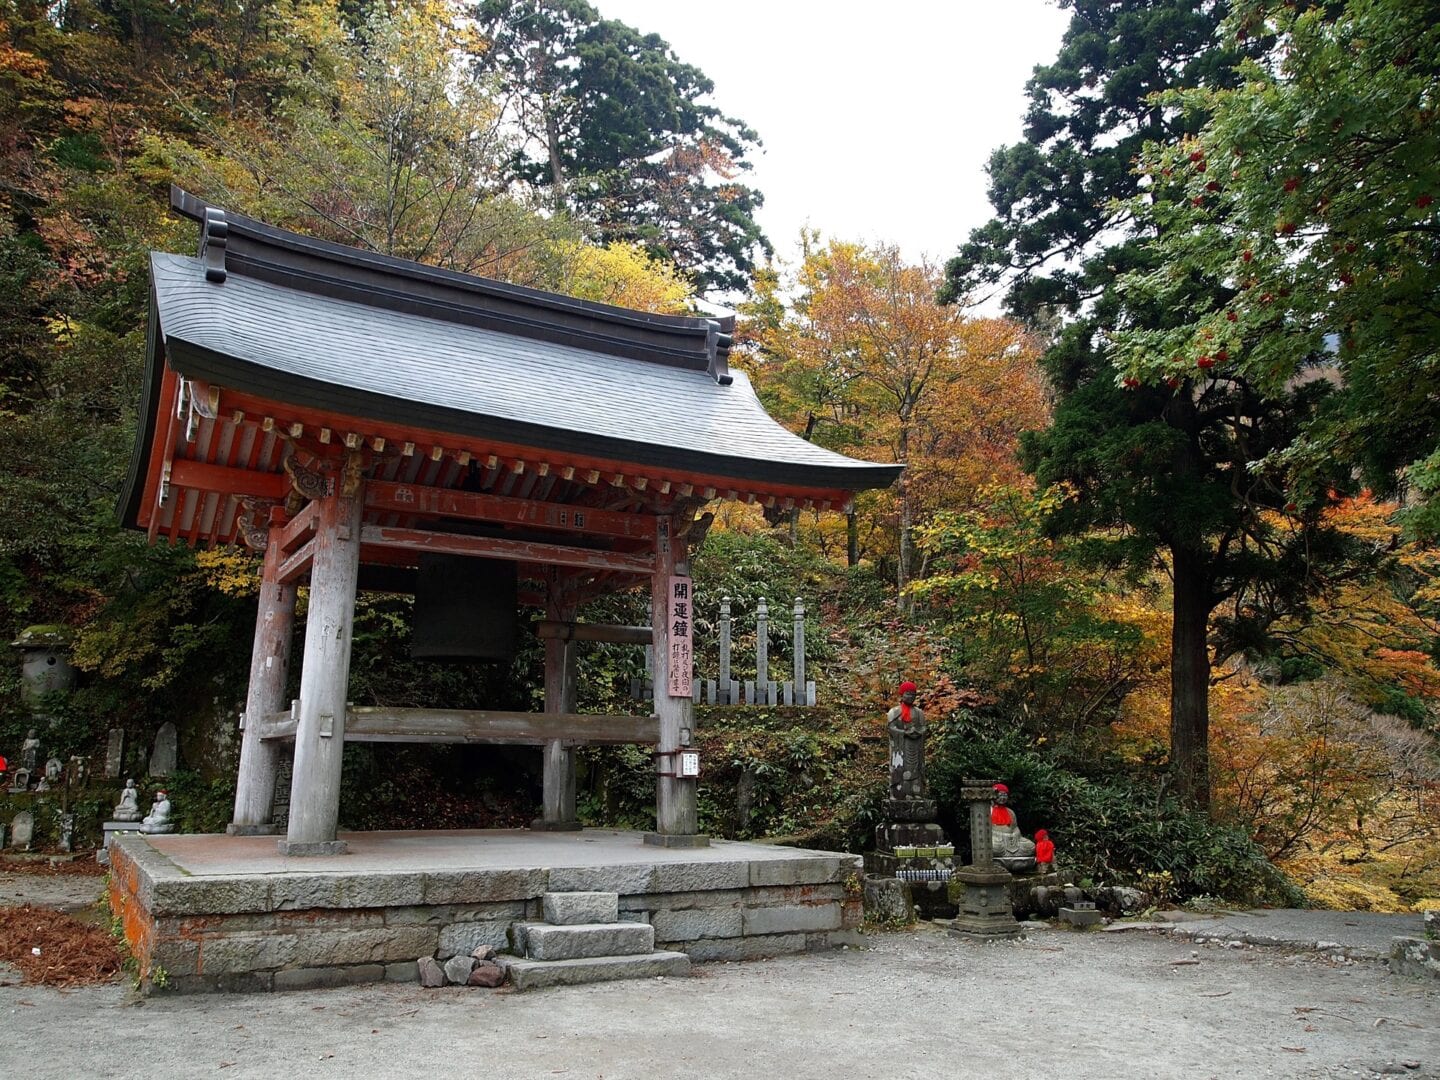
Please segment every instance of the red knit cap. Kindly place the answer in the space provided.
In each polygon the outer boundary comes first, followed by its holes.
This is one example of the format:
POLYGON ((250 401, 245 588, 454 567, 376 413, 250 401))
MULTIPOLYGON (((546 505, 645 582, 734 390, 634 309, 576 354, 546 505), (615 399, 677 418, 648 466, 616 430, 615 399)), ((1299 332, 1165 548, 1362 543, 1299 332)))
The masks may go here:
POLYGON ((899 693, 903 694, 909 692, 918 692, 918 687, 913 681, 905 681, 900 684, 899 689, 899 693))
POLYGON ((1007 785, 998 782, 993 785, 993 789, 998 792, 1003 792, 1008 794, 1009 790, 1007 785))

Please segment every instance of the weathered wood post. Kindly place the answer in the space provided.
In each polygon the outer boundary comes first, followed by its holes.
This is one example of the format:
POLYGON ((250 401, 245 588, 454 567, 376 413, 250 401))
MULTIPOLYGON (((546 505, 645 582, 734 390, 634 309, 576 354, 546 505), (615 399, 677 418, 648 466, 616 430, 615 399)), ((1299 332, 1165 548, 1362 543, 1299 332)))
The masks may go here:
POLYGON ((805 705, 813 704, 806 698, 805 665, 805 610, 803 599, 797 595, 794 601, 793 662, 793 680, 796 704, 805 705))
MULTIPOLYGON (((549 831, 577 831, 581 829, 576 810, 575 749, 564 740, 547 740, 543 749, 543 773, 542 816, 531 823, 531 829, 549 831)), ((544 642, 545 656, 544 708, 545 713, 574 713, 576 705, 576 646, 572 636, 546 637, 544 642)), ((564 579, 560 572, 552 568, 547 575, 546 619, 574 623, 575 603, 564 596, 562 589, 564 579)))
POLYGON ((768 663, 768 603, 762 596, 757 603, 757 611, 756 666, 757 664, 756 695, 760 702, 766 704, 770 703, 769 689, 770 685, 768 663))
POLYGON ((359 559, 362 500, 358 491, 348 496, 336 492, 320 498, 310 583, 287 837, 277 843, 283 855, 324 855, 344 853, 346 844, 337 839, 338 809, 346 715, 348 682, 359 559))
POLYGON ((245 709, 234 812, 226 831, 234 835, 268 835, 277 831, 272 818, 276 782, 282 750, 277 743, 260 740, 260 717, 282 710, 292 647, 296 589, 294 584, 282 584, 275 580, 281 560, 280 550, 281 522, 272 519, 262 567, 260 592, 245 709))
POLYGON ((708 838, 698 835, 697 780, 679 776, 680 750, 690 744, 694 721, 690 663, 685 659, 683 670, 675 663, 677 653, 685 653, 674 632, 682 614, 675 606, 682 602, 686 625, 693 623, 689 591, 689 568, 684 539, 675 534, 679 520, 664 516, 658 518, 651 592, 653 639, 653 703, 660 724, 657 752, 657 830, 644 836, 645 843, 668 847, 708 846, 708 838), (676 585, 687 588, 683 600, 675 598, 676 585))
POLYGON ((731 597, 725 596, 721 598, 719 631, 720 639, 718 690, 721 703, 731 705, 738 704, 730 697, 731 673, 731 597))

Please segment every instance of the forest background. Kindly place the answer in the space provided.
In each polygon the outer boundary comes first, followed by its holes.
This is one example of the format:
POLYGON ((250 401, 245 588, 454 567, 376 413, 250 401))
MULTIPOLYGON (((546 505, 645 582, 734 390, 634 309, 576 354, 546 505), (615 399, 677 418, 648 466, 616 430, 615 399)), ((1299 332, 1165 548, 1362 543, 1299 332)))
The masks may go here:
MULTIPOLYGON (((954 836, 959 778, 982 773, 1006 779, 1027 832, 1044 825, 1078 880, 1143 884, 1158 901, 1301 903, 1394 910, 1440 903, 1440 609, 1437 309, 1440 9, 1403 0, 1062 3, 1073 17, 1055 62, 1035 69, 1022 142, 995 150, 988 169, 994 214, 943 267, 907 262, 895 247, 807 233, 779 256, 753 220, 763 196, 745 182, 760 136, 711 101, 724 96, 657 37, 607 19, 583 0, 193 0, 0 1, 0 593, 6 625, 62 627, 82 676, 78 689, 47 702, 46 754, 93 756, 120 726, 137 765, 160 722, 180 724, 183 772, 167 781, 185 828, 223 828, 233 800, 235 710, 248 666, 257 566, 246 552, 157 547, 119 529, 113 506, 134 440, 151 251, 193 248, 193 228, 166 213, 172 182, 250 216, 351 245, 601 301, 669 313, 728 303, 742 315, 738 354, 773 415, 809 440, 864 459, 906 462, 904 480, 838 516, 725 505, 695 561, 702 660, 712 668, 719 597, 751 628, 759 599, 806 598, 821 708, 701 708, 703 828, 714 833, 864 850, 884 792, 883 712, 903 677, 917 680, 932 725, 932 782, 954 836), (1000 297, 1006 317, 973 314, 1000 297)), ((538 756, 511 749, 348 747, 341 818, 348 828, 507 825, 529 819, 538 790, 538 756)), ((540 649, 528 645, 511 665, 439 666, 409 659, 409 601, 367 594, 358 606, 351 696, 357 703, 533 708, 541 697, 540 649)), ((585 757, 581 809, 588 822, 643 826, 654 802, 648 756, 609 748, 585 757)), ((581 656, 582 708, 622 709, 640 651, 596 644, 581 656)), ((0 680, 0 747, 14 756, 31 721, 15 665, 0 680)), ((603 600, 590 617, 639 621, 642 597, 603 600)), ((785 619, 775 619, 772 665, 788 664, 785 619)))

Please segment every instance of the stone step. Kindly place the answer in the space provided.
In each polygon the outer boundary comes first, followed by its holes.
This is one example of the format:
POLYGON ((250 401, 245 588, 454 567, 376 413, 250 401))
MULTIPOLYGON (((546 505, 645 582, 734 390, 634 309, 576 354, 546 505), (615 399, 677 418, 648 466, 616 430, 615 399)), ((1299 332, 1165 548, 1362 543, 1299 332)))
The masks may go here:
POLYGON ((575 892, 546 892, 542 896, 543 922, 554 925, 580 925, 614 923, 618 921, 618 892, 575 892))
POLYGON ((526 924, 524 932, 524 955, 531 959, 549 961, 637 955, 650 952, 654 947, 654 927, 647 923, 611 923, 556 926, 545 923, 526 924))
POLYGON ((690 971, 690 960, 684 953, 662 951, 638 955, 606 956, 547 961, 500 956, 497 960, 507 968, 510 981, 517 990, 524 990, 625 979, 687 976, 690 971))

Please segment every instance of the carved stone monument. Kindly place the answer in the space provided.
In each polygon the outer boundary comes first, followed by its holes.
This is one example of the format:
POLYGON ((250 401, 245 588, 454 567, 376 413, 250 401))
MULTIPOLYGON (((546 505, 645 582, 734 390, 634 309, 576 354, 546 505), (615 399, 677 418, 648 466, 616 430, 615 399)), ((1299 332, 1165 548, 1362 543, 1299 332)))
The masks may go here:
POLYGON ((123 760, 125 733, 122 728, 112 728, 108 734, 104 774, 107 779, 114 779, 120 777, 123 766, 123 760))
POLYGON ((912 682, 901 684, 901 702, 887 713, 886 723, 889 740, 889 796, 883 804, 884 822, 876 827, 876 850, 865 857, 867 872, 874 877, 898 879, 908 890, 915 908, 923 916, 933 918, 954 913, 945 889, 953 866, 953 848, 940 825, 935 822, 936 803, 929 797, 925 766, 926 719, 923 711, 914 704, 918 688, 912 682))
POLYGON ((43 779, 37 784, 36 792, 47 792, 59 785, 63 771, 63 764, 57 757, 46 760, 43 779))
POLYGON ((952 873, 950 891, 955 897, 959 909, 950 926, 950 934, 959 937, 982 940, 1013 938, 1023 935, 1013 913, 1010 887, 1013 879, 1009 871, 995 862, 992 832, 992 801, 995 795, 995 781, 967 779, 962 786, 962 797, 970 809, 971 864, 952 873))
POLYGON ((12 846, 17 849, 30 850, 34 837, 34 813, 27 810, 16 814, 11 823, 12 846))
POLYGON ((178 732, 173 722, 165 722, 157 732, 148 768, 148 775, 156 777, 168 776, 176 770, 178 762, 178 732))

